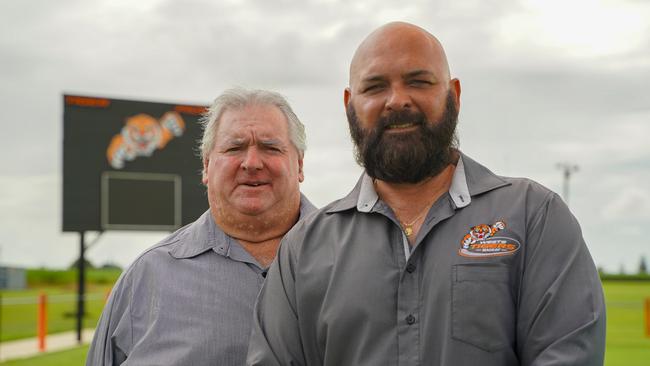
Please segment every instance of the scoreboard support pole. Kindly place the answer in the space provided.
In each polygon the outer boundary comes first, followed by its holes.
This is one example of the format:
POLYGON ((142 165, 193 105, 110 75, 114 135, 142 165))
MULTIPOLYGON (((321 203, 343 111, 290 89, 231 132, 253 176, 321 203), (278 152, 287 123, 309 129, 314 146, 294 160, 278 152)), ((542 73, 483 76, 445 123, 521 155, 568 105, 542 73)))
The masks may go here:
POLYGON ((78 262, 78 286, 77 309, 77 338, 78 344, 82 344, 83 319, 85 311, 85 251, 86 247, 85 242, 85 231, 80 231, 80 254, 78 262))

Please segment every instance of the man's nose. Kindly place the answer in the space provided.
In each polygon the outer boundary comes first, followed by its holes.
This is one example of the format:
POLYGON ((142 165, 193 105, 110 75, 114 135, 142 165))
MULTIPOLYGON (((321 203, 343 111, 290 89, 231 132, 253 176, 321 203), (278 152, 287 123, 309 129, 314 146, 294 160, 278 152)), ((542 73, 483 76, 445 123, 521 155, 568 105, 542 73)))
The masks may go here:
POLYGON ((410 109, 412 106, 412 102, 411 97, 408 92, 404 87, 396 86, 391 88, 385 106, 388 111, 397 111, 405 109, 410 109))
POLYGON ((246 153, 242 162, 241 167, 245 170, 261 170, 263 167, 263 162, 258 149, 254 146, 247 149, 246 153))

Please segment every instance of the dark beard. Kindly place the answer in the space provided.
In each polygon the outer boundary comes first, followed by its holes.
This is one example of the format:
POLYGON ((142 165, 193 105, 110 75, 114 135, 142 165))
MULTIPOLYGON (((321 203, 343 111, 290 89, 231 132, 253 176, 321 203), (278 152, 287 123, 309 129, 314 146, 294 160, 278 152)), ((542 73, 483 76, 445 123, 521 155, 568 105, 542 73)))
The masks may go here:
POLYGON ((434 123, 427 121, 423 113, 405 110, 393 112, 387 116, 379 118, 374 128, 368 131, 362 129, 360 125, 353 106, 349 104, 346 112, 349 124, 351 136, 355 145, 355 157, 357 162, 364 167, 369 176, 391 183, 416 183, 437 175, 451 163, 453 158, 453 149, 458 145, 455 133, 457 122, 458 112, 455 105, 452 93, 448 92, 446 106, 443 116, 434 123), (418 130, 410 132, 394 133, 384 133, 390 124, 409 122, 418 126, 418 130))

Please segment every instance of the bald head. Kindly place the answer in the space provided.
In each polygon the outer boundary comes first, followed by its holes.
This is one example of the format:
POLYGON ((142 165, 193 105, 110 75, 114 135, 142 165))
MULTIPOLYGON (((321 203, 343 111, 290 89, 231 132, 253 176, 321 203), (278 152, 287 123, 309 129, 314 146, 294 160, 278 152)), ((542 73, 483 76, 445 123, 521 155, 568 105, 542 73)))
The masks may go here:
POLYGON ((357 49, 351 61, 349 81, 351 87, 357 81, 359 74, 366 70, 371 69, 374 64, 386 60, 395 60, 399 58, 405 58, 418 56, 423 57, 434 64, 440 75, 436 75, 443 81, 449 81, 450 75, 447 59, 443 48, 439 41, 431 34, 425 30, 415 25, 403 22, 391 22, 377 29, 364 39, 357 49))

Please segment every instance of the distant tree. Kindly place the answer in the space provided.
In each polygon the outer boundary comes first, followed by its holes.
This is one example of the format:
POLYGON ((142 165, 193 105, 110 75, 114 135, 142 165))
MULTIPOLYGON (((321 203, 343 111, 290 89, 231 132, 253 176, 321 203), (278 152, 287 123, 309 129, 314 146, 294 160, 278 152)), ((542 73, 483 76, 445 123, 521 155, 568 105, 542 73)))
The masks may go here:
POLYGON ((639 268, 639 274, 647 274, 648 272, 648 270, 645 256, 642 256, 640 261, 639 268))
POLYGON ((619 274, 623 275, 627 274, 625 272, 625 268, 623 264, 621 262, 619 269, 619 274))
POLYGON ((122 267, 117 264, 113 262, 107 262, 100 266, 102 267, 99 268, 103 269, 120 270, 121 272, 122 268, 122 267))
MULTIPOLYGON (((96 267, 87 259, 85 259, 85 268, 88 269, 92 269, 96 267)), ((79 259, 74 260, 69 267, 69 269, 77 269, 78 267, 79 259)))

